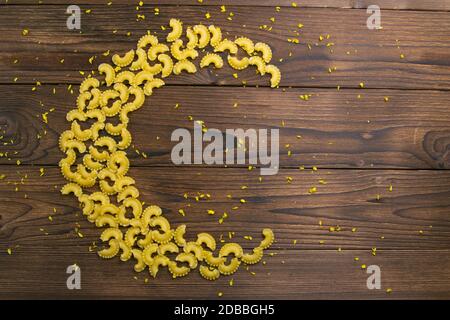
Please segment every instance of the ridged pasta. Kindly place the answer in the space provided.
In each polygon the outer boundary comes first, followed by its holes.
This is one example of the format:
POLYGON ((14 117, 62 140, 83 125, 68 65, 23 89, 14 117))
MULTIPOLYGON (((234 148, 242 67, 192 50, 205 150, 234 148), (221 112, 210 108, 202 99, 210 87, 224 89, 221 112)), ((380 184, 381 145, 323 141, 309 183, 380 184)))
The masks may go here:
POLYGON ((222 58, 219 55, 210 53, 203 57, 200 63, 200 67, 205 68, 203 67, 207 67, 212 64, 213 64, 215 68, 222 68, 224 63, 222 58))
POLYGON ((125 67, 132 63, 133 60, 135 55, 135 51, 132 49, 127 52, 122 56, 121 56, 117 54, 113 55, 112 60, 115 65, 123 68, 124 67, 125 67))
POLYGON ((188 73, 194 73, 197 71, 196 67, 191 61, 185 60, 181 60, 176 63, 173 68, 173 72, 176 76, 177 75, 181 74, 181 72, 185 71, 188 73))
POLYGON ((166 41, 171 42, 175 41, 175 40, 179 39, 182 34, 183 30, 183 26, 181 21, 177 19, 170 19, 169 24, 172 29, 172 30, 167 36, 166 41))
POLYGON ((83 215, 98 228, 104 229, 100 236, 104 246, 97 252, 101 258, 110 259, 118 255, 121 261, 135 260, 134 269, 138 273, 147 269, 154 278, 162 267, 167 267, 173 278, 186 276, 192 269, 198 268, 203 278, 216 281, 221 275, 230 275, 237 271, 241 263, 254 264, 261 260, 264 252, 275 240, 272 229, 264 229, 262 242, 249 253, 245 253, 238 243, 226 243, 216 252, 216 239, 210 233, 198 233, 195 241, 186 240, 186 225, 180 225, 174 230, 158 205, 144 205, 134 179, 129 176, 130 161, 126 152, 133 140, 128 127, 129 115, 143 106, 147 97, 152 95, 154 89, 166 85, 162 79, 174 74, 195 73, 198 69, 192 61, 202 54, 199 65, 202 69, 213 64, 215 68, 222 68, 224 63, 219 53, 227 52, 229 65, 237 71, 254 65, 261 75, 269 73, 271 87, 277 87, 281 79, 280 70, 274 65, 269 64, 272 58, 272 51, 269 45, 261 42, 256 43, 245 37, 239 37, 234 41, 223 39, 220 27, 199 25, 186 28, 186 47, 182 41, 183 27, 181 20, 171 19, 169 23, 172 28, 166 39, 170 46, 159 42, 157 37, 149 33, 140 38, 135 50, 131 50, 122 55, 114 54, 111 63, 103 63, 98 66, 101 81, 90 74, 80 85, 75 108, 67 113, 66 120, 71 123, 70 128, 60 135, 58 145, 64 156, 59 162, 61 173, 68 182, 60 189, 63 195, 73 194, 78 199, 83 215), (238 48, 242 48, 248 56, 238 57, 238 48), (206 50, 196 51, 208 47, 213 53, 202 53, 206 50), (167 256, 175 256, 173 261, 167 256))
POLYGON ((197 25, 193 27, 194 34, 195 33, 198 37, 198 46, 200 49, 204 48, 209 44, 211 36, 209 31, 207 27, 203 25, 197 25))

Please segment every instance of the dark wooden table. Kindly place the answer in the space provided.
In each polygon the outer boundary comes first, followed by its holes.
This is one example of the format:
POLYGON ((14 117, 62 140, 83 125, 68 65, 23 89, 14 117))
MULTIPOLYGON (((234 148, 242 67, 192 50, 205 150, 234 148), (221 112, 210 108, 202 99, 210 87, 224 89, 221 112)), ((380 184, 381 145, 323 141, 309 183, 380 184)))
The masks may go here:
POLYGON ((0 0, 0 298, 217 298, 217 292, 223 292, 223 298, 311 299, 336 298, 353 299, 450 298, 450 59, 450 0, 380 0, 382 30, 368 30, 366 8, 373 1, 329 0, 302 0, 295 9, 288 0, 203 1, 202 6, 195 0, 145 1, 138 13, 135 1, 114 1, 108 7, 105 0, 74 0, 83 10, 81 32, 67 30, 66 0, 51 0, 0 0), (236 232, 235 239, 250 248, 259 240, 261 228, 272 227, 278 239, 262 263, 248 269, 242 268, 233 277, 235 285, 229 286, 229 276, 210 283, 195 273, 175 281, 165 272, 145 283, 148 274, 134 274, 131 262, 103 261, 88 247, 98 239, 99 231, 85 220, 74 198, 60 196, 59 189, 64 183, 57 164, 62 155, 57 146, 58 135, 69 126, 64 115, 75 106, 77 86, 86 74, 111 57, 101 55, 106 51, 122 53, 134 47, 137 39, 149 29, 164 35, 160 27, 176 16, 187 24, 212 23, 222 26, 228 36, 241 35, 270 43, 283 75, 280 90, 267 88, 267 77, 261 78, 252 71, 243 71, 236 80, 229 67, 219 71, 202 70, 194 75, 169 78, 165 88, 155 93, 132 120, 133 147, 147 154, 147 159, 131 150, 132 165, 131 174, 136 179, 144 201, 159 204, 172 222, 189 224, 191 235, 203 231, 226 236, 230 230, 236 232), (266 176, 259 182, 259 170, 250 171, 244 166, 215 167, 209 166, 173 166, 170 159, 172 131, 178 127, 193 128, 188 116, 205 121, 210 128, 280 128, 281 169, 277 176, 266 176), (75 263, 81 268, 82 290, 67 290, 66 267, 75 263), (362 264, 381 267, 381 290, 368 290, 366 284, 368 276, 362 264), (196 202, 183 194, 210 193, 211 200, 196 202), (218 224, 219 215, 206 215, 207 209, 230 213, 225 223, 218 224), (231 210, 241 197, 248 201, 237 210, 231 210), (145 14, 146 20, 136 21, 136 13, 145 14), (312 95, 308 102, 298 97, 306 94, 312 95), (299 38, 299 44, 288 42, 287 38, 299 38), (308 194, 312 185, 317 187, 317 193, 308 194), (185 208, 186 218, 178 213, 179 208, 185 208), (244 240, 245 235, 253 236, 255 241, 244 240), (260 29, 261 25, 272 26, 272 30, 260 29), (226 13, 221 12, 220 5, 226 5, 226 13))

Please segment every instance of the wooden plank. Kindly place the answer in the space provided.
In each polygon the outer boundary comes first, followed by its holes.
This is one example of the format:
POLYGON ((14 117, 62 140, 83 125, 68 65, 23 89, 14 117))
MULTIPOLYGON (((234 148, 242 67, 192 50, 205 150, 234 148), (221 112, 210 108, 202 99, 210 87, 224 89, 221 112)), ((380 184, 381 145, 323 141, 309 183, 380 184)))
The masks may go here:
MULTIPOLYGON (((50 83, 67 82, 76 83, 81 80, 80 70, 89 71, 98 63, 107 60, 101 54, 109 49, 113 52, 123 52, 135 46, 137 39, 149 29, 165 35, 159 28, 172 17, 180 17, 186 24, 211 23, 223 26, 226 36, 245 35, 257 41, 266 41, 272 45, 276 61, 282 58, 284 62, 278 62, 283 74, 282 86, 317 87, 357 87, 361 81, 369 88, 434 89, 450 89, 450 67, 447 62, 450 57, 450 17, 448 12, 384 11, 382 17, 383 30, 368 30, 366 26, 367 14, 365 10, 305 8, 300 10, 293 8, 286 8, 277 13, 270 7, 228 7, 235 14, 232 21, 227 20, 228 15, 221 13, 219 8, 191 6, 182 7, 170 6, 162 8, 158 16, 153 15, 153 5, 138 11, 149 18, 137 23, 135 7, 119 5, 110 7, 102 5, 91 5, 92 13, 82 15, 82 34, 67 30, 65 8, 61 6, 4 6, 0 13, 0 30, 2 34, 0 60, 0 83, 10 83, 17 76, 18 82, 27 83, 38 81, 50 83), (301 31, 300 44, 289 44, 287 39, 297 37, 294 32, 301 21, 305 26, 301 31), (276 17, 276 22, 271 32, 259 29, 262 24, 271 25, 270 17, 276 17), (91 66, 88 61, 89 56, 100 56, 91 66), (330 39, 319 42, 318 37, 330 34, 330 39), (24 28, 30 31, 28 36, 20 36, 24 28), (209 21, 204 17, 208 11, 213 16, 209 21), (336 72, 329 73, 327 69, 337 67, 336 72), (312 50, 308 49, 307 43, 312 43, 312 50), (64 58, 63 65, 57 62, 64 58), (326 47, 332 42, 334 47, 326 47), (405 55, 404 59, 399 58, 401 54, 405 55), (112 30, 118 30, 115 36, 112 30), (128 38, 126 32, 132 32, 128 38)), ((236 80, 232 75, 233 71, 227 67, 215 73, 205 69, 192 76, 181 76, 168 79, 170 84, 205 84, 240 85, 243 79, 250 85, 267 85, 267 79, 255 75, 254 70, 244 70, 236 80)))
MULTIPOLYGON (((265 88, 187 87, 169 86, 157 91, 132 118, 130 126, 134 141, 135 148, 147 154, 147 159, 131 150, 129 153, 134 165, 144 166, 161 165, 172 165, 171 151, 177 142, 171 142, 171 134, 177 128, 186 128, 193 132, 193 122, 188 120, 189 115, 195 120, 203 120, 208 128, 216 128, 221 130, 243 128, 278 128, 280 132, 280 165, 284 167, 313 166, 343 168, 450 168, 450 161, 448 149, 450 133, 450 118, 446 104, 450 97, 450 93, 434 91, 348 90, 291 89, 284 91, 265 88), (303 101, 298 97, 303 94, 313 94, 309 101, 303 101), (384 102, 384 97, 389 97, 389 103, 384 102), (178 102, 180 108, 174 108, 178 102), (293 153, 289 157, 288 149, 293 153)), ((78 87, 73 87, 74 95, 69 94, 66 86, 41 86, 33 93, 30 86, 0 86, 0 121, 1 129, 0 164, 11 164, 19 160, 25 164, 57 164, 62 155, 57 146, 59 134, 70 127, 65 118, 65 114, 74 107, 78 87), (42 115, 52 108, 57 110, 48 114, 48 125, 43 122, 42 115)))
MULTIPOLYGON (((278 237, 273 249, 323 249, 338 250, 360 249, 369 252, 375 247, 380 250, 449 249, 450 221, 448 213, 450 206, 450 173, 441 171, 335 170, 320 170, 316 172, 282 169, 277 176, 265 176, 261 182, 257 181, 260 172, 229 168, 134 168, 129 173, 135 179, 143 201, 160 205, 173 226, 187 223, 187 238, 193 237, 200 232, 211 232, 217 239, 222 234, 227 240, 229 232, 236 232, 233 239, 247 248, 252 248, 260 242, 262 228, 271 227, 278 237), (208 193, 211 199, 196 201, 193 197, 208 193), (227 212, 229 217, 219 225, 223 212, 227 212), (310 195, 309 191, 312 186, 317 186, 317 193, 310 195), (330 231, 329 228, 338 226, 342 231, 330 231), (182 208, 186 214, 185 218, 177 212, 182 208), (207 213, 208 209, 215 210, 214 216, 207 213), (243 240, 246 235, 252 236, 253 240, 243 240), (291 184, 286 182, 288 176, 293 179, 291 184), (240 204, 240 199, 246 199, 246 204, 240 204), (391 184, 393 191, 387 191, 391 184)), ((79 245, 86 248, 98 239, 99 233, 81 214, 76 199, 59 195, 59 189, 65 182, 57 168, 45 168, 44 176, 40 177, 39 168, 9 166, 2 168, 0 174, 7 174, 0 184, 0 252, 16 245, 23 247, 33 246, 47 239, 57 247, 68 248, 79 245), (75 227, 83 234, 83 238, 78 237, 75 227), (48 215, 54 218, 49 222, 48 215)))
POLYGON ((278 251, 276 256, 264 258, 266 265, 258 264, 247 271, 243 268, 230 277, 223 277, 214 282, 205 280, 196 272, 177 280, 172 280, 166 270, 162 270, 156 279, 149 279, 148 283, 144 283, 144 278, 151 278, 146 271, 138 275, 132 271, 132 262, 123 263, 116 259, 112 261, 102 260, 82 247, 74 246, 68 248, 56 246, 47 240, 38 245, 18 248, 11 256, 5 256, 4 252, 0 253, 2 261, 0 265, 0 299, 29 298, 145 299, 218 299, 217 292, 223 292, 223 299, 420 299, 449 299, 450 273, 450 250, 381 251, 374 257, 365 251, 355 250, 342 252, 319 250, 298 250, 278 251), (369 275, 360 268, 361 263, 380 266, 382 290, 368 290, 366 284, 369 275), (66 286, 67 277, 66 268, 75 263, 81 268, 81 290, 68 290, 66 286), (356 255, 361 258, 359 262, 352 261, 356 255), (231 278, 234 282, 233 287, 228 286, 231 278), (385 293, 388 288, 393 289, 391 294, 385 293), (137 275, 137 280, 132 278, 137 275))
MULTIPOLYGON (((157 5, 161 6, 172 5, 187 5, 210 6, 219 6, 223 5, 230 6, 251 6, 256 7, 260 6, 283 7, 292 7, 293 0, 261 0, 257 1, 251 0, 241 0, 237 1, 231 0, 205 0, 201 3, 197 0, 164 0, 164 3, 159 0, 147 0, 144 5, 157 5)), ((417 10, 446 11, 450 10, 450 0, 378 0, 377 5, 383 9, 408 10, 417 10)), ((373 1, 365 0, 304 0, 295 2, 298 8, 316 7, 323 8, 352 8, 361 9, 373 5, 373 1)), ((87 7, 93 4, 106 4, 101 0, 71 0, 70 4, 86 5, 87 7)), ((8 4, 36 4, 37 0, 8 0, 8 4)), ((40 2, 40 5, 59 4, 67 4, 67 0, 45 0, 40 2)), ((119 3, 124 4, 136 5, 136 1, 132 0, 123 0, 119 3)))

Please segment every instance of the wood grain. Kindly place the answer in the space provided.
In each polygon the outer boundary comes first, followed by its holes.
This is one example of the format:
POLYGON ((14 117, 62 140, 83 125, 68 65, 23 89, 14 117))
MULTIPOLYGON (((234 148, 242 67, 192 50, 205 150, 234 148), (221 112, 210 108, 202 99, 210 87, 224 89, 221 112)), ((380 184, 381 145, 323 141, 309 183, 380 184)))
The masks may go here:
MULTIPOLYGON (((259 172, 244 169, 196 168, 132 168, 130 175, 136 179, 143 201, 160 205, 173 225, 188 224, 188 238, 200 232, 212 232, 218 239, 221 233, 227 238, 229 230, 236 232, 235 240, 250 248, 259 243, 261 230, 266 227, 274 228, 278 241, 274 245, 275 249, 350 249, 364 249, 369 252, 374 246, 381 250, 450 249, 450 220, 448 213, 450 202, 450 173, 434 171, 340 170, 321 170, 317 172, 282 169, 277 176, 264 177, 262 182, 258 182, 259 172), (198 193, 210 194, 210 200, 194 200, 198 193), (221 226, 218 221, 226 211, 229 216, 221 226), (341 232, 330 232, 329 227, 342 227, 341 232), (313 186, 317 186, 317 193, 310 195, 308 190, 313 186), (177 211, 183 208, 187 217, 182 217, 177 211), (252 241, 242 239, 246 235, 253 236, 252 241), (207 215, 209 209, 215 210, 216 215, 207 215), (287 175, 293 179, 290 185, 286 180, 287 175), (240 199, 246 199, 246 204, 240 204, 240 199), (392 184, 393 192, 387 191, 392 184), (183 198, 185 193, 189 195, 188 199, 183 198), (320 178, 327 184, 320 184, 320 178), (242 185, 248 188, 242 191, 242 185), (293 245, 295 239, 299 244, 293 245)), ((81 214, 76 199, 59 195, 59 188, 65 183, 57 168, 45 168, 45 175, 40 177, 39 168, 22 167, 2 168, 7 177, 0 183, 0 251, 5 251, 6 247, 17 244, 29 246, 48 238, 61 247, 69 247, 78 244, 87 247, 98 238, 99 231, 87 222, 81 214), (84 237, 80 239, 74 230, 78 224, 84 237), (48 215, 53 215, 53 223, 48 220, 48 215)))
MULTIPOLYGON (((292 0, 260 0, 256 1, 252 0, 204 0, 201 4, 196 0, 164 0, 163 4, 160 0, 147 0, 144 5, 157 5, 161 6, 172 5, 187 5, 210 6, 219 6, 223 5, 230 6, 251 6, 255 7, 262 6, 269 6, 292 7, 292 0)), ((445 11, 450 11, 450 0, 378 0, 377 4, 382 9, 409 10, 427 10, 436 11, 440 10, 445 11)), ((373 1, 365 0, 304 0, 296 2, 298 8, 312 7, 329 8, 352 8, 361 9, 373 5, 373 1)), ((104 0, 72 0, 69 4, 82 4, 88 6, 95 4, 105 4, 104 0)), ((9 5, 18 4, 36 4, 36 0, 8 0, 9 5)), ((58 4, 68 4, 67 0, 46 0, 41 2, 41 5, 58 4)), ((136 1, 132 0, 121 0, 120 4, 127 4, 136 5, 136 1)))
POLYGON ((266 265, 259 264, 249 269, 254 275, 242 268, 231 277, 223 277, 214 282, 205 281, 196 271, 185 278, 172 280, 166 270, 161 271, 156 280, 150 279, 148 283, 144 283, 144 278, 151 278, 146 271, 134 278, 135 274, 132 270, 132 262, 123 263, 118 260, 106 261, 100 259, 93 253, 89 253, 83 246, 61 247, 43 240, 39 245, 19 247, 11 256, 2 256, 0 267, 0 299, 18 298, 65 299, 181 299, 217 299, 218 291, 223 293, 223 299, 411 299, 449 299, 450 273, 450 250, 381 251, 374 257, 367 252, 358 250, 338 252, 325 250, 299 250, 279 251, 274 257, 265 257, 266 265), (362 263, 379 265, 381 269, 382 290, 368 290, 366 286, 368 275, 359 267, 362 263), (68 290, 66 286, 67 277, 66 268, 75 263, 81 268, 81 290, 68 290), (353 262, 355 256, 360 257, 360 262, 353 262), (231 288, 228 283, 232 277, 234 284, 231 288), (388 288, 393 289, 391 294, 385 293, 388 288))
MULTIPOLYGON (((280 166, 285 167, 312 166, 342 168, 408 168, 413 169, 450 168, 450 117, 446 103, 450 98, 450 93, 433 91, 359 90, 345 90, 291 89, 284 91, 264 88, 186 87, 169 86, 155 92, 140 110, 134 114, 130 125, 133 135, 135 147, 149 156, 145 158, 132 151, 128 153, 137 166, 162 165, 172 165, 170 154, 176 143, 171 141, 171 133, 177 128, 193 129, 193 122, 188 120, 188 116, 204 121, 208 128, 216 128, 221 130, 241 128, 278 128, 280 132, 280 166), (310 101, 303 101, 298 97, 303 94, 312 94, 310 101), (384 97, 389 97, 389 103, 384 102, 384 97), (288 156, 289 149, 293 155, 288 156), (175 109, 177 102, 180 107, 175 109)), ((70 127, 64 115, 74 107, 78 87, 73 87, 75 94, 71 95, 65 86, 41 86, 33 93, 30 86, 0 86, 0 136, 3 136, 0 153, 6 156, 0 158, 2 164, 15 163, 18 159, 25 164, 57 164, 62 155, 57 146, 59 134, 70 127), (43 123, 42 114, 48 112, 52 107, 57 109, 48 115, 48 124, 43 123)))
MULTIPOLYGON (((268 41, 274 49, 275 59, 283 72, 282 86, 313 87, 343 87, 356 88, 361 81, 369 88, 430 89, 450 90, 450 49, 450 17, 448 12, 384 11, 381 30, 368 30, 366 26, 367 14, 364 10, 309 8, 300 9, 286 8, 277 14, 272 7, 229 7, 235 14, 232 21, 227 21, 227 15, 221 13, 219 8, 191 6, 168 6, 163 8, 159 16, 153 16, 153 6, 146 7, 139 12, 148 16, 146 20, 137 23, 135 7, 120 5, 109 7, 102 5, 91 5, 92 13, 82 15, 82 34, 68 30, 66 26, 65 6, 4 6, 0 12, 0 30, 2 34, 0 60, 0 83, 10 83, 16 76, 19 83, 32 83, 38 81, 49 83, 79 83, 82 77, 78 71, 90 71, 94 66, 89 64, 88 59, 92 56, 99 56, 95 64, 107 60, 101 54, 109 49, 113 52, 124 52, 134 47, 137 40, 148 29, 166 35, 159 28, 172 17, 180 17, 186 24, 213 23, 222 26, 227 36, 245 35, 257 41, 268 41), (299 22, 304 24, 298 45, 288 43, 287 39, 297 37, 294 33, 299 22), (274 29, 270 32, 258 29, 263 24, 271 25, 270 17, 276 17, 274 29), (330 40, 318 41, 319 35, 331 35, 330 40), (20 36, 24 28, 29 29, 29 36, 20 36), (206 21, 205 12, 211 12, 213 18, 206 21), (336 72, 329 73, 327 69, 337 67, 336 72), (334 47, 326 47, 329 42, 335 43, 334 47), (312 43, 312 50, 308 49, 307 43, 312 43), (65 58, 63 64, 57 62, 65 58), (399 58, 401 54, 405 55, 404 59, 399 58), (128 38, 126 32, 132 32, 128 38)), ((205 69, 192 76, 181 76, 168 79, 169 84, 224 85, 240 85, 243 79, 250 85, 268 85, 268 80, 255 75, 254 71, 249 69, 242 72, 238 79, 233 78, 232 71, 228 67, 216 73, 205 69)))

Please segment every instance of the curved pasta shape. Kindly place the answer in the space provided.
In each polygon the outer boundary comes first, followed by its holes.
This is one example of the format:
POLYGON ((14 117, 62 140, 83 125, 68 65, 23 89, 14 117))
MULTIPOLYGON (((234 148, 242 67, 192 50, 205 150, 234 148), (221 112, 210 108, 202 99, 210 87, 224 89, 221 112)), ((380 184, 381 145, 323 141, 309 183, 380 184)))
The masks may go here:
POLYGON ((210 267, 203 265, 199 267, 199 271, 202 277, 208 280, 212 280, 210 281, 216 280, 220 277, 220 273, 218 269, 216 268, 210 267))
POLYGON ((159 206, 154 205, 144 206, 134 179, 128 175, 130 163, 127 151, 133 141, 128 126, 130 114, 143 106, 147 97, 152 95, 154 89, 166 85, 162 79, 172 74, 193 73, 198 69, 192 61, 202 54, 199 65, 202 69, 213 64, 215 68, 223 68, 223 59, 218 53, 226 52, 229 65, 237 71, 254 65, 261 75, 269 74, 271 87, 278 87, 281 79, 280 70, 274 65, 269 64, 272 58, 272 50, 267 44, 260 42, 255 44, 248 38, 240 37, 233 41, 222 39, 221 27, 198 25, 186 28, 186 48, 182 44, 183 25, 181 21, 173 18, 169 23, 172 29, 167 37, 170 47, 165 43, 159 43, 158 38, 149 32, 138 40, 136 50, 131 50, 122 55, 114 54, 111 63, 103 63, 98 66, 98 79, 91 73, 80 85, 75 108, 67 113, 66 118, 71 127, 60 135, 58 146, 64 154, 59 163, 62 175, 69 182, 60 189, 62 194, 74 194, 80 205, 80 209, 87 220, 103 230, 99 236, 106 246, 97 252, 100 257, 107 259, 120 255, 120 261, 136 260, 134 270, 139 273, 148 268, 150 275, 156 277, 161 267, 167 267, 173 278, 185 276, 193 269, 198 268, 201 275, 208 280, 216 280, 221 276, 235 273, 242 262, 249 266, 262 260, 264 250, 274 242, 274 232, 268 228, 262 231, 264 237, 259 246, 244 254, 241 246, 236 243, 225 243, 216 254, 217 243, 214 237, 207 233, 199 233, 195 242, 186 240, 186 225, 180 225, 174 231, 159 206), (238 48, 242 48, 248 55, 238 59, 238 48), (204 48, 208 47, 216 53, 205 53, 204 48), (168 255, 177 255, 171 262, 168 255), (199 267, 199 260, 205 264, 199 267))
POLYGON ((224 63, 222 58, 219 55, 210 53, 203 57, 200 63, 200 67, 202 68, 207 67, 212 64, 213 64, 215 68, 222 68, 224 63))
POLYGON ((127 52, 122 56, 121 56, 117 54, 113 55, 112 60, 115 65, 120 67, 122 68, 127 66, 132 63, 133 60, 135 55, 135 51, 132 49, 127 52))
POLYGON ((164 81, 160 79, 156 78, 148 82, 147 83, 144 87, 144 94, 148 96, 152 95, 154 87, 155 88, 159 88, 165 85, 164 81))
POLYGON ((175 259, 175 260, 181 262, 188 263, 189 267, 192 269, 193 269, 197 268, 198 262, 198 261, 194 255, 190 253, 182 252, 180 254, 179 253, 175 259))
POLYGON ((273 65, 267 65, 266 68, 265 67, 267 73, 271 74, 271 78, 270 83, 271 81, 271 87, 274 88, 278 86, 280 82, 281 78, 281 73, 278 67, 277 67, 273 65))
POLYGON ((265 63, 270 63, 270 62, 272 58, 272 50, 268 44, 260 42, 259 42, 255 44, 254 49, 255 51, 260 52, 261 52, 262 56, 262 60, 263 59, 265 63))
POLYGON ((214 251, 216 248, 216 242, 213 236, 207 233, 201 233, 197 235, 197 239, 196 243, 202 246, 203 244, 212 251, 214 251))
POLYGON ((171 18, 169 24, 172 29, 172 30, 167 36, 166 41, 168 42, 172 42, 178 39, 179 39, 182 34, 183 30, 183 26, 181 21, 177 19, 175 19, 171 18))
POLYGON ((249 63, 249 59, 246 57, 245 57, 241 59, 237 58, 238 57, 228 55, 228 62, 230 66, 234 69, 238 70, 242 70, 248 67, 249 63))
POLYGON ((252 253, 247 254, 243 254, 241 261, 249 265, 258 263, 262 258, 263 256, 263 249, 260 247, 256 247, 258 248, 254 248, 252 253))
POLYGON ((186 71, 188 73, 194 73, 197 71, 196 66, 190 61, 186 60, 182 60, 180 61, 179 61, 174 65, 173 72, 176 76, 177 75, 181 74, 182 71, 186 71))
POLYGON ((149 268, 150 272, 150 275, 154 277, 154 279, 159 271, 159 268, 162 266, 167 266, 170 261, 166 256, 162 256, 158 255, 153 259, 153 263, 152 264, 149 268))
POLYGON ((212 47, 216 47, 222 40, 222 33, 220 28, 213 25, 210 25, 208 28, 211 34, 210 43, 212 47))
POLYGON ((139 40, 137 44, 137 48, 144 48, 148 46, 148 45, 152 46, 156 46, 158 43, 158 39, 157 37, 153 35, 148 34, 143 36, 139 39, 139 40))
POLYGON ((186 245, 186 240, 184 239, 184 235, 186 231, 186 225, 181 225, 175 229, 174 234, 174 240, 178 246, 182 247, 186 245))
POLYGON ((243 249, 242 248, 239 244, 235 243, 228 243, 224 245, 223 245, 219 252, 219 254, 221 257, 225 257, 231 254, 238 258, 242 257, 243 253, 243 249))
POLYGON ((195 33, 198 37, 198 46, 200 49, 204 48, 209 44, 211 36, 209 31, 207 27, 203 25, 197 25, 193 27, 194 34, 195 33))
POLYGON ((110 259, 116 256, 119 252, 120 248, 119 241, 115 239, 113 239, 109 241, 109 247, 105 248, 105 249, 98 251, 98 255, 102 258, 106 259, 110 259))
POLYGON ((267 249, 273 243, 275 239, 274 235, 273 230, 265 228, 267 229, 263 229, 262 233, 264 237, 264 238, 261 242, 259 247, 260 247, 263 249, 267 249))
POLYGON ((160 54, 158 57, 158 61, 162 63, 163 67, 162 65, 161 76, 164 78, 168 76, 172 73, 174 64, 172 58, 168 55, 164 54, 160 54))
POLYGON ((99 65, 98 70, 100 74, 105 74, 105 81, 107 86, 111 86, 114 82, 115 76, 115 70, 111 65, 106 63, 103 63, 99 65))
POLYGON ((140 48, 136 50, 137 60, 132 63, 129 69, 133 71, 136 71, 142 69, 147 60, 147 53, 144 49, 140 48))
MULTIPOLYGON (((78 96, 77 100, 77 104, 78 110, 73 110, 71 111, 76 111, 83 112, 87 106, 87 102, 92 98, 92 94, 88 91, 84 91, 78 96)), ((70 121, 72 120, 67 120, 70 121)))
POLYGON ((246 37, 238 37, 234 42, 240 47, 244 50, 246 51, 246 53, 250 55, 253 54, 254 50, 254 45, 253 41, 246 37))
POLYGON ((153 46, 149 49, 147 54, 149 59, 152 61, 156 60, 159 55, 167 52, 171 50, 169 48, 167 45, 163 44, 158 44, 153 46))
POLYGON ((218 267, 219 272, 224 275, 230 275, 236 272, 239 267, 241 262, 240 261, 238 258, 232 258, 229 264, 221 263, 218 267))
POLYGON ((185 276, 189 273, 191 269, 187 267, 183 266, 178 266, 176 262, 172 261, 169 261, 168 266, 168 268, 173 278, 181 277, 185 276))
POLYGON ((266 71, 266 65, 264 61, 261 57, 257 56, 253 56, 249 58, 249 65, 253 65, 257 67, 258 72, 262 75, 264 75, 266 71))
POLYGON ((100 85, 100 83, 98 79, 94 78, 90 77, 92 78, 87 78, 81 83, 80 88, 80 93, 86 92, 88 91, 92 88, 98 88, 100 85))
POLYGON ((180 39, 177 40, 172 43, 170 51, 173 57, 178 60, 185 60, 189 58, 194 59, 198 57, 198 52, 194 49, 182 49, 183 43, 184 42, 180 39))
POLYGON ((191 27, 188 27, 186 31, 186 37, 188 40, 186 47, 190 49, 193 49, 198 46, 198 38, 196 34, 192 29, 191 27))
POLYGON ((237 54, 238 50, 238 48, 236 44, 232 41, 227 39, 225 39, 215 46, 214 51, 215 52, 223 52, 228 51, 229 53, 234 55, 237 54))

